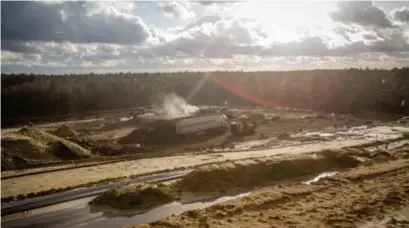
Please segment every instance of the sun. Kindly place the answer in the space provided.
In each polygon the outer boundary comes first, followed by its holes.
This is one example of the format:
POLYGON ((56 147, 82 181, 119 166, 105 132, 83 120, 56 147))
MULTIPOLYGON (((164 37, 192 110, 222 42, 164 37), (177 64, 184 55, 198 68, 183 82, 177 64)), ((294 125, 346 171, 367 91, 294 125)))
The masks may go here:
POLYGON ((251 1, 242 3, 236 8, 234 13, 238 17, 250 18, 256 20, 268 34, 270 42, 286 42, 297 41, 308 35, 313 30, 322 27, 330 26, 332 24, 328 16, 329 12, 335 9, 335 4, 331 2, 267 2, 251 1))

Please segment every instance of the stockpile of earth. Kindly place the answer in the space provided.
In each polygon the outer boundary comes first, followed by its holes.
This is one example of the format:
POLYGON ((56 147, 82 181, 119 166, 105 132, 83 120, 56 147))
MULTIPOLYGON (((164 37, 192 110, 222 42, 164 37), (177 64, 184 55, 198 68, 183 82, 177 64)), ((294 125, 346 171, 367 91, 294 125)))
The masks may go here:
POLYGON ((72 129, 66 125, 64 124, 55 131, 54 134, 55 135, 59 137, 66 138, 74 138, 79 134, 76 132, 72 129))
POLYGON ((140 184, 135 184, 120 188, 110 190, 103 193, 91 201, 91 205, 98 206, 108 206, 117 209, 148 209, 153 207, 171 202, 178 199, 180 194, 178 190, 171 185, 159 184, 154 184, 142 183, 140 184))
POLYGON ((227 163, 206 165, 198 168, 186 176, 176 184, 180 189, 187 192, 204 193, 213 193, 224 192, 236 189, 245 189, 277 181, 284 181, 316 174, 330 170, 349 168, 357 166, 360 162, 357 158, 349 155, 340 153, 338 154, 325 151, 323 152, 307 155, 303 155, 295 156, 290 159, 286 158, 277 160, 269 159, 248 159, 240 161, 232 161, 227 163))
POLYGON ((1 140, 2 146, 2 170, 5 170, 17 168, 23 168, 26 164, 44 161, 45 162, 49 161, 78 159, 87 158, 93 156, 90 151, 77 144, 65 139, 30 126, 28 127, 24 127, 15 132, 4 135, 1 140))

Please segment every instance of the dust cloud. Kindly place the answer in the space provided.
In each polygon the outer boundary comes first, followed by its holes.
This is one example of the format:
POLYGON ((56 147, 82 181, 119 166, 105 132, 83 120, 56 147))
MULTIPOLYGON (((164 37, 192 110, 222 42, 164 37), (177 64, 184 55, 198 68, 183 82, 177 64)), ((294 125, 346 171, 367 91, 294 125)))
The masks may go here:
POLYGON ((178 95, 174 93, 170 93, 165 95, 163 100, 162 107, 164 114, 165 118, 176 118, 188 116, 193 114, 199 110, 199 108, 193 105, 188 104, 183 98, 178 95))

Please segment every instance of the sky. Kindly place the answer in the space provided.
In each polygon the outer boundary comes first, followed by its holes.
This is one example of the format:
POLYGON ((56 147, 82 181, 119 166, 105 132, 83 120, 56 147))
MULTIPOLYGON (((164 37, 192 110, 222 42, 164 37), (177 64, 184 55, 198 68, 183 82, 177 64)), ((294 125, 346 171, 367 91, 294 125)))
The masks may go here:
POLYGON ((409 2, 353 1, 324 1, 320 2, 294 1, 250 1, 134 1, 130 2, 116 1, 59 1, 1 2, 1 69, 3 73, 76 73, 89 72, 102 73, 124 71, 149 72, 189 70, 286 70, 361 68, 389 68, 409 66, 409 2))

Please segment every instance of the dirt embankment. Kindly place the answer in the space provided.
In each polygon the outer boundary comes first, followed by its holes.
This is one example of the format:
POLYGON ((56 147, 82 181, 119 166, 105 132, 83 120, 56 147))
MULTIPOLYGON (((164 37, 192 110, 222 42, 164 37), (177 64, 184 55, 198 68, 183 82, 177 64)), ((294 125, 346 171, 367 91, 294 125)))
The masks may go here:
POLYGON ((135 184, 120 188, 110 190, 103 193, 90 202, 92 206, 108 206, 117 209, 148 209, 160 205, 171 202, 179 198, 179 190, 172 185, 143 183, 141 184, 135 184))
POLYGON ((300 184, 283 184, 259 190, 254 192, 248 196, 204 209, 186 212, 178 216, 171 216, 156 222, 134 227, 263 227, 362 227, 372 221, 384 221, 384 227, 409 227, 409 218, 391 216, 392 213, 406 207, 409 203, 409 185, 408 181, 409 165, 409 159, 398 159, 386 162, 365 165, 345 171, 333 177, 326 178, 312 185, 300 184))
POLYGON ((330 170, 335 170, 357 166, 360 162, 358 159, 343 153, 325 151, 306 155, 300 155, 278 159, 265 158, 261 159, 250 159, 239 161, 235 161, 214 165, 208 165, 198 168, 186 176, 176 184, 181 190, 189 192, 200 193, 220 193, 241 188, 245 189, 277 181, 283 181, 315 174, 330 170))
POLYGON ((71 160, 91 157, 93 156, 91 152, 77 144, 56 135, 51 134, 34 127, 28 126, 29 127, 24 127, 15 132, 3 135, 1 139, 2 149, 1 155, 2 157, 2 170, 21 168, 31 164, 61 160, 71 160))
MULTIPOLYGON (((338 171, 363 165, 366 166, 377 163, 409 158, 409 145, 405 144, 397 148, 389 150, 384 149, 368 150, 363 146, 340 148, 342 149, 328 149, 317 152, 305 154, 281 155, 270 157, 254 159, 247 159, 236 161, 229 161, 224 163, 204 165, 200 166, 176 183, 179 189, 186 192, 203 193, 220 193, 232 190, 241 189, 248 189, 257 186, 286 181, 292 181, 296 179, 300 179, 328 171, 338 171)), ((375 141, 374 145, 378 144, 375 141)))
POLYGON ((302 180, 306 178, 323 172, 336 170, 339 171, 349 168, 354 168, 358 166, 368 166, 376 163, 396 160, 408 154, 409 151, 405 149, 386 151, 379 151, 369 152, 363 149, 355 148, 347 148, 336 150, 326 150, 314 153, 271 158, 249 159, 237 161, 231 161, 219 164, 201 165, 180 180, 167 185, 143 184, 145 185, 132 185, 105 192, 95 199, 92 204, 108 206, 112 208, 123 209, 147 209, 146 205, 151 206, 158 206, 182 198, 182 193, 190 193, 202 195, 215 195, 238 190, 248 190, 274 184, 280 184, 302 180))
POLYGON ((104 192, 92 201, 91 204, 110 208, 121 209, 147 209, 177 200, 182 197, 182 193, 189 193, 209 195, 221 194, 238 189, 247 189, 270 183, 274 181, 292 180, 294 178, 315 174, 326 171, 330 169, 339 169, 351 167, 355 167, 360 161, 347 155, 327 152, 314 154, 297 156, 282 160, 260 159, 250 159, 239 161, 225 163, 201 166, 180 180, 167 185, 143 183, 126 186, 104 192))

